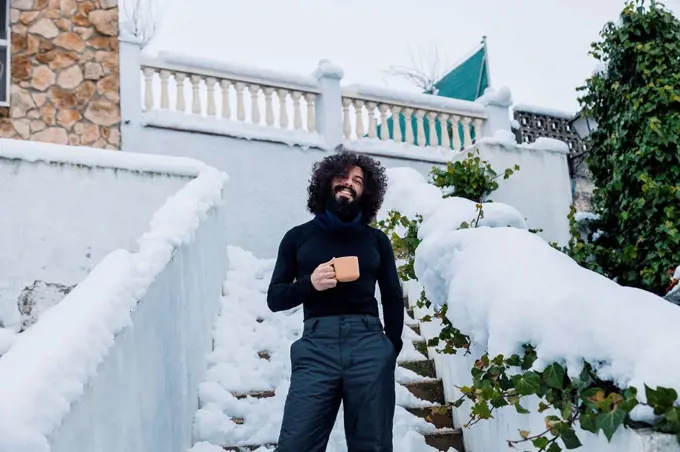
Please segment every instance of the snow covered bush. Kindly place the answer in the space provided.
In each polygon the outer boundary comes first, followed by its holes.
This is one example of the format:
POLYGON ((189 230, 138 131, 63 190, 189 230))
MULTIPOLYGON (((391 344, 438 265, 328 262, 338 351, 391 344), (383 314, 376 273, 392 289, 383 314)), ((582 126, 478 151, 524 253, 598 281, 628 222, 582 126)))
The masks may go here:
MULTIPOLYGON (((471 405, 469 427, 482 420, 491 419, 495 410, 512 405, 518 413, 529 413, 525 399, 530 396, 539 398, 538 412, 546 412, 544 432, 520 431, 518 439, 507 439, 510 447, 529 442, 538 450, 551 452, 581 447, 577 431, 602 432, 609 441, 620 426, 642 421, 662 432, 680 433, 680 410, 677 399, 678 366, 669 372, 659 352, 643 357, 643 350, 654 350, 672 330, 670 324, 657 329, 653 322, 680 321, 680 311, 656 296, 637 289, 623 288, 610 280, 584 269, 529 231, 522 215, 510 206, 497 203, 486 203, 450 196, 454 191, 439 191, 413 170, 389 170, 390 184, 384 207, 388 214, 378 224, 391 238, 406 279, 418 279, 425 288, 418 305, 432 308, 441 325, 440 334, 427 342, 441 353, 453 354, 462 349, 467 355, 474 343, 487 351, 476 360, 471 370, 472 384, 460 389, 462 396, 452 404, 459 407, 467 400, 471 405), (616 328, 612 331, 600 327, 608 318, 616 328), (639 320, 649 318, 650 327, 639 329, 639 320), (658 310, 647 313, 648 306, 658 310), (603 330, 603 337, 593 336, 603 330)), ((483 162, 470 155, 470 165, 456 168, 461 182, 472 172, 494 178, 495 171, 479 171, 483 162)), ((489 187, 487 178, 478 186, 489 187)))
POLYGON ((677 146, 680 141, 680 80, 677 75, 680 71, 680 20, 659 3, 634 0, 626 4, 617 23, 608 22, 601 32, 601 41, 593 44, 591 55, 606 66, 606 70, 594 73, 579 90, 583 92, 580 102, 585 113, 597 122, 598 127, 590 136, 590 152, 588 163, 596 188, 593 195, 594 212, 600 216, 592 222, 592 231, 586 241, 576 237, 568 251, 577 262, 622 284, 641 288, 662 295, 667 285, 666 272, 676 266, 680 250, 680 153, 677 146))

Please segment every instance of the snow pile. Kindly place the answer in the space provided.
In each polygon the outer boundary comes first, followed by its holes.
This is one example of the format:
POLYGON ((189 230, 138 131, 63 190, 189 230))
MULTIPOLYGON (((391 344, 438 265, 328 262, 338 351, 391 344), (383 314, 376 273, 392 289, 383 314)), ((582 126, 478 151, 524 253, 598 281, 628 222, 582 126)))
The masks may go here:
POLYGON ((552 138, 542 137, 538 137, 532 144, 527 144, 521 145, 527 149, 531 149, 543 151, 555 152, 569 154, 569 148, 566 142, 552 138))
MULTIPOLYGON (((275 443, 278 438, 290 376, 290 345, 301 336, 303 320, 302 306, 276 315, 269 310, 266 303, 266 293, 275 261, 258 259, 252 254, 237 247, 228 247, 230 270, 224 285, 224 296, 220 315, 215 326, 214 350, 209 357, 205 382, 200 387, 200 408, 195 417, 194 434, 197 441, 191 452, 209 452, 222 450, 215 446, 232 445, 253 445, 275 443), (237 399, 235 395, 274 390, 275 397, 237 399), (268 352, 269 360, 261 358, 257 352, 268 352), (233 419, 245 419, 242 424, 234 422, 233 419)), ((410 452, 430 452, 435 450, 425 444, 422 433, 433 431, 432 425, 410 414, 402 407, 431 406, 431 403, 417 399, 403 387, 395 383, 397 392, 397 406, 394 423, 394 437, 395 451, 410 452)), ((329 452, 346 451, 342 413, 341 408, 328 447, 329 452)), ((399 362, 408 359, 424 359, 423 355, 413 356, 416 352, 410 342, 405 340, 404 349, 399 357, 399 362)), ((398 369, 397 378, 401 380, 415 380, 415 374, 404 369, 398 369)))
POLYGON ((91 167, 156 173, 195 177, 209 168, 206 164, 198 160, 180 157, 159 156, 148 154, 106 150, 84 146, 76 146, 10 139, 0 139, 0 158, 32 162, 61 163, 91 167))
POLYGON ((344 70, 339 66, 332 64, 328 59, 324 59, 319 61, 317 69, 313 72, 312 76, 316 79, 323 77, 333 78, 338 80, 343 78, 344 74, 344 70))
POLYGON ((226 120, 222 118, 193 115, 175 111, 163 110, 151 110, 143 115, 143 125, 175 130, 197 132, 241 138, 249 140, 259 140, 285 144, 289 146, 300 146, 304 148, 316 148, 324 150, 330 150, 322 136, 315 132, 309 132, 305 130, 300 130, 277 128, 263 125, 226 120))
POLYGON ((492 145, 498 145, 506 147, 513 148, 517 145, 516 137, 514 133, 507 130, 500 129, 495 131, 493 136, 486 137, 482 137, 478 142, 492 145))
MULTIPOLYGON (((417 213, 423 217, 423 222, 420 227, 419 236, 423 237, 440 227, 445 227, 449 232, 458 229, 463 222, 470 223, 477 220, 479 215, 475 202, 463 198, 455 197, 443 198, 441 190, 428 182, 425 176, 414 169, 405 167, 387 169, 389 181, 388 189, 379 218, 385 218, 390 210, 396 210, 413 221, 417 213)), ((525 219, 516 209, 506 204, 493 202, 482 204, 483 217, 479 219, 479 226, 502 227, 513 227, 523 229, 529 229, 525 219)))
POLYGON ((346 148, 352 151, 366 154, 404 159, 409 160, 423 161, 435 163, 445 163, 450 161, 462 154, 449 147, 439 146, 429 146, 423 147, 403 142, 396 142, 392 140, 382 140, 379 138, 362 138, 353 140, 346 140, 344 144, 346 148))
POLYGON ((379 87, 361 84, 352 84, 342 88, 342 96, 354 99, 379 102, 429 110, 447 112, 465 115, 478 116, 483 116, 485 112, 484 106, 478 103, 457 99, 405 91, 401 91, 379 87))
POLYGON ((516 111, 528 113, 536 115, 552 117, 570 120, 575 116, 575 113, 543 107, 533 105, 523 104, 515 104, 513 107, 513 111, 518 112, 516 111))
POLYGON ((474 101, 484 106, 493 105, 493 106, 510 107, 513 103, 512 99, 512 95, 510 90, 507 86, 503 86, 497 91, 489 87, 485 89, 484 94, 474 101))
MULTIPOLYGON (((178 247, 189 242, 201 222, 211 210, 222 202, 222 192, 227 175, 194 160, 106 152, 115 166, 151 168, 148 163, 159 162, 159 167, 170 167, 185 173, 200 169, 197 177, 168 199, 151 220, 150 229, 138 241, 138 253, 119 250, 110 253, 58 304, 43 313, 37 323, 17 337, 10 349, 0 360, 0 426, 8 430, 0 433, 0 451, 23 452, 49 451, 47 439, 62 422, 74 403, 82 396, 86 386, 108 354, 118 333, 131 323, 131 313, 170 260, 178 247), (181 166, 182 160, 191 163, 186 167, 181 166)), ((35 146, 34 158, 47 160, 65 158, 56 153, 52 156, 35 146)), ((94 158, 84 155, 87 151, 70 149, 69 153, 77 159, 91 160, 94 165, 102 164, 94 158)), ((3 333, 0 342, 6 341, 3 333)))
MULTIPOLYGON (((158 55, 161 62, 197 69, 207 71, 212 75, 217 72, 226 79, 236 82, 242 80, 267 86, 282 87, 315 92, 319 89, 317 80, 313 77, 280 71, 249 66, 231 62, 204 58, 198 56, 166 51, 161 51, 158 55)), ((147 57, 147 61, 154 59, 147 57)))
POLYGON ((434 303, 449 303, 452 322, 491 355, 519 353, 523 344, 530 343, 536 347, 539 359, 534 366, 539 370, 553 362, 567 365, 571 376, 577 376, 585 360, 593 365, 601 378, 612 381, 621 387, 635 386, 644 394, 644 385, 672 387, 680 391, 680 356, 663 345, 678 341, 677 326, 680 322, 680 309, 657 296, 638 289, 623 287, 608 279, 579 266, 566 255, 554 249, 538 236, 515 228, 482 228, 453 231, 442 216, 438 225, 433 225, 425 234, 416 254, 415 270, 429 297, 434 303))

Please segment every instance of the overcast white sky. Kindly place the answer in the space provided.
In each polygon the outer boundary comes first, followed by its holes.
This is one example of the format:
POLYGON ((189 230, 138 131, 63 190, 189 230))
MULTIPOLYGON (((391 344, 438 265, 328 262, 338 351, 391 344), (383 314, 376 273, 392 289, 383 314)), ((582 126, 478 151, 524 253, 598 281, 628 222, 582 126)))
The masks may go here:
MULTIPOLYGON (((428 52, 436 45, 443 68, 452 65, 475 48, 483 36, 487 36, 492 87, 509 86, 515 102, 568 111, 578 110, 576 89, 592 71, 595 62, 587 55, 591 43, 607 21, 616 19, 625 2, 620 0, 164 0, 165 8, 159 32, 149 51, 170 50, 210 58, 303 74, 311 73, 320 59, 327 59, 345 69, 344 83, 362 83, 398 89, 417 90, 402 79, 386 76, 385 71, 390 65, 411 65, 412 55, 417 55, 419 49, 428 52)), ((665 4, 677 14, 680 9, 680 0, 665 0, 665 4)))

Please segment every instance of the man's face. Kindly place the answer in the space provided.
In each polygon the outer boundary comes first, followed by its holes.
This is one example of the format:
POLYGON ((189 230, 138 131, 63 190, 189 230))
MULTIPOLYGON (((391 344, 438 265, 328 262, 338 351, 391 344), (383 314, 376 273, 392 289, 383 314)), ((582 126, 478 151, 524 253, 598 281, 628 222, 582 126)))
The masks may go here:
POLYGON ((332 189, 335 200, 340 204, 350 203, 359 199, 363 193, 364 183, 364 171, 359 167, 355 166, 350 168, 346 175, 335 178, 332 183, 332 189))

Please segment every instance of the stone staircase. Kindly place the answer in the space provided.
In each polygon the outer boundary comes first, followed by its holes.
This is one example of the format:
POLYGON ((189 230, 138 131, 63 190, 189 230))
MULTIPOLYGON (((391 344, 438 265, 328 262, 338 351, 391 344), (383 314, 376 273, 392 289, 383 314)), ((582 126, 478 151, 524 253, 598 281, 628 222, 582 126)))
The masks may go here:
MULTIPOLYGON (((409 370, 426 379, 422 381, 417 381, 401 383, 409 392, 418 398, 433 403, 434 407, 403 407, 410 413, 427 421, 435 427, 432 432, 425 432, 423 435, 427 444, 439 451, 447 451, 451 448, 459 452, 464 452, 462 432, 454 428, 451 413, 437 408, 443 406, 445 402, 442 380, 437 377, 433 360, 427 358, 428 354, 426 342, 422 340, 412 341, 415 348, 423 355, 423 359, 411 361, 398 361, 398 366, 409 370)), ((253 451, 262 448, 273 449, 277 444, 263 444, 241 445, 224 445, 223 450, 240 452, 253 451)), ((420 324, 415 320, 413 311, 405 298, 405 305, 407 314, 406 325, 414 331, 416 335, 420 336, 420 324)), ((237 399, 254 398, 267 398, 276 396, 273 391, 256 391, 244 394, 233 394, 237 399)), ((261 359, 269 360, 270 356, 268 352, 262 350, 259 354, 261 359)), ((232 418, 232 421, 238 424, 244 424, 248 420, 240 418, 232 418)))

